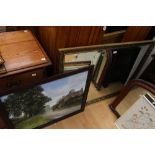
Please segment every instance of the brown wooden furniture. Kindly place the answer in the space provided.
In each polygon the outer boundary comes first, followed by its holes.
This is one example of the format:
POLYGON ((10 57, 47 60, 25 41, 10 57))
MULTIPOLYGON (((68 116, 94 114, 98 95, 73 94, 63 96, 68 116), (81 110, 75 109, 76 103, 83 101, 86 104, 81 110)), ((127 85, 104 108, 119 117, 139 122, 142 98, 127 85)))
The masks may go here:
POLYGON ((136 79, 138 80, 133 80, 128 83, 121 91, 121 92, 118 96, 109 106, 113 113, 118 117, 120 117, 120 115, 117 111, 116 108, 119 104, 126 96, 130 91, 131 90, 136 86, 143 88, 147 90, 153 94, 154 96, 155 94, 155 86, 148 82, 140 79, 136 79))
POLYGON ((145 40, 147 36, 151 30, 152 27, 150 26, 129 26, 127 29, 125 34, 122 40, 122 42, 135 41, 140 41, 145 40))
POLYGON ((2 32, 9 32, 14 31, 25 30, 29 30, 34 34, 37 36, 37 26, 3 26, 6 28, 2 28, 5 30, 2 32))
POLYGON ((61 48, 69 47, 82 46, 98 44, 101 44, 102 42, 103 35, 104 31, 103 32, 102 26, 54 26, 42 27, 42 26, 38 28, 38 31, 39 39, 41 43, 47 52, 53 63, 54 72, 56 73, 60 72, 58 71, 59 67, 59 54, 58 49, 61 48))
POLYGON ((0 33, 0 53, 4 60, 4 64, 7 71, 7 73, 1 74, 0 75, 0 93, 4 92, 11 89, 15 87, 23 87, 27 85, 40 80, 45 77, 46 77, 46 71, 47 67, 51 65, 51 61, 50 60, 47 56, 45 52, 37 40, 31 32, 32 31, 25 30, 21 30, 23 31, 18 31, 10 32, 0 33))
POLYGON ((106 44, 107 43, 111 43, 122 42, 122 40, 126 32, 126 30, 122 30, 118 31, 109 33, 105 33, 103 36, 103 40, 102 43, 106 44))
POLYGON ((137 41, 148 40, 153 39, 155 33, 154 30, 155 30, 153 26, 107 26, 107 27, 103 36, 103 39, 102 43, 113 43, 120 42, 137 41))

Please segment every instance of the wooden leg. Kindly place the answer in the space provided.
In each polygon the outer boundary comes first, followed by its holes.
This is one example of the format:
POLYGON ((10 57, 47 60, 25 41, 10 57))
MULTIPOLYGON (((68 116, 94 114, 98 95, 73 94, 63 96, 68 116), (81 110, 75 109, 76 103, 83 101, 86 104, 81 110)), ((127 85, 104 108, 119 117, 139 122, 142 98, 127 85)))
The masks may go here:
POLYGON ((110 109, 116 116, 118 119, 120 116, 120 115, 113 106, 111 103, 109 106, 110 109))
POLYGON ((118 117, 120 117, 120 115, 117 111, 116 108, 121 102, 129 92, 129 91, 135 87, 139 87, 143 88, 147 90, 153 94, 155 94, 155 86, 148 82, 140 79, 135 79, 137 80, 133 80, 128 83, 122 90, 120 94, 118 96, 109 106, 109 107, 114 114, 118 117))

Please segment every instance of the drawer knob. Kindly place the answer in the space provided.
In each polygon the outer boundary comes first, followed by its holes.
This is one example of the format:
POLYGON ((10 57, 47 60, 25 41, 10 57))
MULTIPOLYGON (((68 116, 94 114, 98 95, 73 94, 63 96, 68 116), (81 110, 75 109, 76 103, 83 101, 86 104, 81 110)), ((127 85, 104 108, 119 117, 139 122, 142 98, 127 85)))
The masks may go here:
POLYGON ((41 61, 45 61, 47 59, 45 58, 41 58, 41 61))
POLYGON ((37 76, 37 74, 35 73, 33 73, 32 76, 33 77, 37 76))

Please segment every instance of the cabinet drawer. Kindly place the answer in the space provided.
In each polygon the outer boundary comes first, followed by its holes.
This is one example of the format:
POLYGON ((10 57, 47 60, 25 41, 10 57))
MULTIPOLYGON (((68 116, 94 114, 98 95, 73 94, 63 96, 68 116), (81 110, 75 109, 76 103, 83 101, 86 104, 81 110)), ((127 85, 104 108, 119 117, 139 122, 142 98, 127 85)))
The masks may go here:
POLYGON ((41 80, 46 76, 46 72, 45 69, 38 69, 36 70, 27 72, 20 74, 18 74, 11 76, 3 78, 0 79, 0 93, 2 93, 6 91, 10 90, 14 88, 17 88, 24 87, 33 83, 41 80))

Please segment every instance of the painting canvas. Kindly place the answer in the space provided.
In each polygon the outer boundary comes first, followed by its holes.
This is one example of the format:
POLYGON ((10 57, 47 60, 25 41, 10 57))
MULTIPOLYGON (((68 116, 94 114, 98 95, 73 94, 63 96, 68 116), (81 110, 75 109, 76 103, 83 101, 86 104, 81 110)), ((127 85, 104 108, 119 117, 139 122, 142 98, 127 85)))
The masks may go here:
POLYGON ((9 115, 9 119, 12 123, 15 128, 36 128, 43 125, 63 117, 67 115, 75 112, 81 110, 83 102, 83 98, 84 96, 87 83, 88 74, 88 70, 83 72, 78 73, 59 79, 53 81, 38 85, 22 91, 14 93, 9 94, 1 97, 1 103, 5 108, 9 115))

